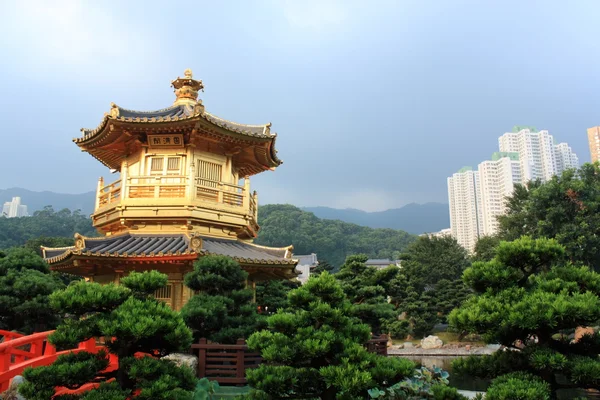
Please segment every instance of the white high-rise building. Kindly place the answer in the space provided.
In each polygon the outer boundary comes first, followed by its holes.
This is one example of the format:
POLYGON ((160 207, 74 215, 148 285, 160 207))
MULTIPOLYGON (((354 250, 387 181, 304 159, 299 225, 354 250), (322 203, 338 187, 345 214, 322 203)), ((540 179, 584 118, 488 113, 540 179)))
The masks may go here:
POLYGON ((486 160, 478 165, 480 187, 479 190, 481 201, 482 229, 480 233, 483 235, 494 235, 498 229, 498 224, 497 217, 504 214, 506 209, 505 200, 507 197, 511 196, 514 190, 514 185, 522 182, 520 162, 518 153, 506 153, 498 152, 493 154, 491 160, 486 160))
POLYGON ((3 208, 2 215, 8 218, 28 216, 27 206, 21 204, 21 197, 13 197, 11 202, 5 202, 3 208))
POLYGON ((479 175, 478 171, 473 171, 471 167, 464 167, 447 180, 448 184, 449 206, 450 213, 451 233, 458 243, 469 251, 473 251, 475 245, 480 235, 482 228, 482 221, 480 197, 478 188, 479 175))
POLYGON ((499 148, 500 152, 514 152, 518 153, 520 162, 522 178, 523 182, 539 179, 544 182, 549 180, 555 175, 559 174, 566 169, 571 168, 578 167, 579 163, 578 158, 569 146, 565 143, 556 145, 553 136, 546 130, 538 131, 534 128, 526 127, 515 127, 512 132, 506 133, 499 138, 499 148))
POLYGON ((506 210, 505 199, 512 195, 515 184, 538 179, 544 182, 570 168, 576 168, 580 165, 578 157, 566 143, 555 144, 554 137, 544 130, 540 131, 527 127, 515 127, 512 132, 505 133, 498 139, 500 152, 493 154, 492 159, 479 164, 478 171, 473 171, 469 168, 461 170, 448 179, 451 231, 454 238, 469 251, 473 251, 477 239, 484 235, 492 235, 498 232, 497 217, 504 214, 506 210))
POLYGON ((573 151, 571 147, 566 143, 560 143, 555 146, 555 151, 558 169, 557 174, 561 173, 565 170, 579 167, 579 160, 577 156, 573 151))

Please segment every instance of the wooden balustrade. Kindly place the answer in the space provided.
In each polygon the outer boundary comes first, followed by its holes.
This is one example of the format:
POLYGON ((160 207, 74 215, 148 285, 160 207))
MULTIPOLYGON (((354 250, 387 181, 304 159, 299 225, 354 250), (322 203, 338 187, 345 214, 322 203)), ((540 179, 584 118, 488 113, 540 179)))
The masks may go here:
MULTIPOLYGON (((258 353, 250 352, 244 339, 238 339, 236 345, 227 345, 208 343, 207 339, 201 338, 198 343, 192 345, 192 353, 198 356, 198 378, 206 377, 210 380, 214 380, 222 384, 247 385, 245 375, 246 370, 258 367, 262 361, 262 357, 258 353)), ((387 351, 388 339, 387 335, 382 335, 378 337, 374 337, 365 344, 365 348, 370 352, 376 353, 383 356, 387 356, 387 351)))
POLYGON ((202 338, 197 344, 192 344, 192 350, 193 354, 198 356, 199 360, 198 365, 198 377, 205 377, 223 384, 246 385, 245 371, 249 369, 258 367, 262 359, 258 353, 249 352, 249 351, 244 339, 239 339, 235 345, 225 345, 208 343, 206 339, 202 338))

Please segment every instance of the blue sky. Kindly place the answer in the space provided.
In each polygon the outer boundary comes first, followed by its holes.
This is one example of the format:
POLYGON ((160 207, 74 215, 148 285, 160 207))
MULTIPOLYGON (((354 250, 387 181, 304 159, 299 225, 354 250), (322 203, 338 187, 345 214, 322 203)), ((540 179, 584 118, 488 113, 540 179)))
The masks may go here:
POLYGON ((169 82, 191 67, 207 88, 201 96, 208 111, 224 118, 250 124, 272 121, 283 165, 274 172, 266 172, 252 181, 262 203, 290 203, 301 206, 319 205, 376 210, 398 207, 411 202, 447 201, 446 177, 465 165, 476 165, 497 150, 497 137, 519 124, 548 130, 560 141, 569 142, 584 163, 590 159, 585 129, 600 124, 600 1, 484 1, 474 0, 388 1, 272 0, 212 2, 97 1, 51 1, 1 2, 0 9, 0 109, 2 145, 0 149, 0 189, 16 186, 37 190, 77 193, 93 190, 99 175, 112 180, 107 170, 71 142, 81 127, 96 127, 112 102, 129 109, 150 110, 170 106, 174 97, 169 82))

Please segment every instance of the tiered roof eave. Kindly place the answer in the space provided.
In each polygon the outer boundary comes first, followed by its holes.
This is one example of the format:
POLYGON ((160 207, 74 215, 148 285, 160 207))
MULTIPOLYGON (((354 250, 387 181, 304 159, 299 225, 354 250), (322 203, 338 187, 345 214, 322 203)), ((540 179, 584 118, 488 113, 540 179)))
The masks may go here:
POLYGON ((71 267, 74 260, 81 257, 88 259, 117 259, 122 261, 151 260, 164 260, 168 259, 179 260, 192 260, 204 255, 223 255, 231 257, 243 265, 268 266, 295 267, 298 261, 292 257, 293 246, 279 247, 270 247, 258 245, 240 240, 224 239, 197 235, 177 234, 136 234, 125 232, 120 234, 104 237, 86 237, 76 233, 74 246, 53 248, 41 246, 44 259, 50 265, 51 269, 60 270, 71 267))
POLYGON ((219 134, 250 143, 261 143, 268 148, 265 169, 272 169, 282 164, 283 161, 278 158, 275 146, 277 134, 271 132, 271 123, 256 125, 242 124, 223 119, 205 111, 203 105, 199 102, 193 107, 187 104, 174 105, 163 109, 152 111, 136 111, 123 108, 112 103, 110 112, 106 113, 98 126, 94 129, 81 128, 83 136, 78 138, 74 138, 73 142, 84 151, 88 152, 106 166, 115 170, 121 170, 116 158, 107 158, 95 151, 104 144, 115 127, 139 129, 139 128, 157 130, 179 127, 186 128, 190 130, 202 124, 209 127, 219 134))

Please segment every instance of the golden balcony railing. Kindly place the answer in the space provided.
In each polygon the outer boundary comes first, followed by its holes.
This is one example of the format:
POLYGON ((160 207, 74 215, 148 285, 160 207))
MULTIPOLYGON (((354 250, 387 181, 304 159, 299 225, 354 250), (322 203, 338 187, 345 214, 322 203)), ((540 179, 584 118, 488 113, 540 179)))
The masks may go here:
POLYGON ((135 199, 138 198, 185 198, 186 196, 188 177, 181 175, 162 175, 158 176, 142 176, 128 177, 126 185, 127 193, 127 198, 135 199))
MULTIPOLYGON (((209 202, 237 208, 242 212, 256 219, 257 213, 257 192, 251 193, 249 180, 246 179, 243 186, 204 178, 193 178, 183 175, 149 175, 147 176, 128 176, 105 186, 102 177, 99 182, 97 193, 96 210, 119 204, 128 205, 128 200, 147 199, 179 199, 183 202, 189 200, 190 204, 201 202, 209 202)), ((141 204, 137 201, 131 205, 141 204)), ((148 200, 148 204, 153 203, 148 200)))
POLYGON ((121 195, 121 180, 118 180, 108 185, 103 186, 103 179, 101 179, 99 183, 96 208, 101 208, 106 206, 112 204, 119 202, 121 195))
POLYGON ((201 178, 196 178, 195 197, 199 199, 212 202, 225 204, 237 207, 243 207, 244 203, 245 189, 244 187, 228 183, 201 178))

